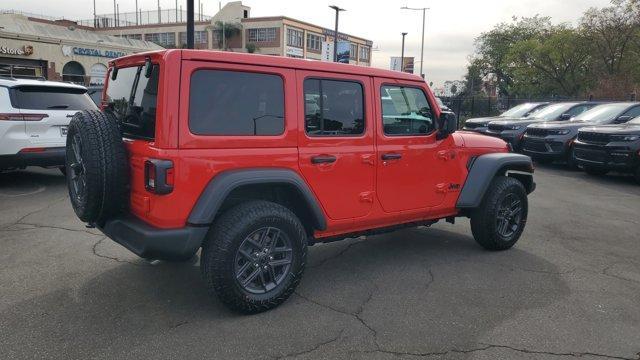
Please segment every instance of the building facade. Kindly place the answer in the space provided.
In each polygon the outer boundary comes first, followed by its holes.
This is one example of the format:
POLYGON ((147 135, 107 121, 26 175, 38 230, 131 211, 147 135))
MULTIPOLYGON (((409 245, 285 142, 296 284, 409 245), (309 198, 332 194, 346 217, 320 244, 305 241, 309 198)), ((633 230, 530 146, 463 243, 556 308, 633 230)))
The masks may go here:
POLYGON ((0 76, 10 77, 41 78, 49 80, 66 81, 88 85, 99 85, 104 82, 108 61, 113 58, 139 52, 161 49, 162 47, 152 42, 115 37, 95 32, 93 28, 80 26, 75 22, 64 20, 48 20, 20 14, 0 14, 0 76))
MULTIPOLYGON (((199 49, 225 50, 237 52, 251 52, 263 54, 332 61, 331 57, 323 59, 323 52, 326 58, 327 51, 323 51, 323 46, 333 51, 333 42, 335 38, 333 30, 284 16, 264 17, 250 17, 251 9, 240 1, 228 2, 216 15, 205 21, 199 21, 196 14, 194 48, 199 49)), ((186 47, 186 25, 182 16, 169 17, 176 9, 169 9, 159 12, 165 15, 151 14, 151 19, 167 19, 166 23, 132 23, 132 17, 128 16, 126 22, 122 21, 123 26, 113 26, 117 23, 107 15, 100 18, 99 25, 108 24, 108 26, 98 26, 95 30, 101 33, 131 39, 144 40, 154 42, 166 48, 179 48, 186 47), (173 17, 179 21, 172 21, 173 17)), ((350 48, 349 63, 366 66, 370 66, 372 41, 340 32, 338 41, 348 41, 350 48)), ((181 14, 181 10, 176 10, 175 14, 181 14)))

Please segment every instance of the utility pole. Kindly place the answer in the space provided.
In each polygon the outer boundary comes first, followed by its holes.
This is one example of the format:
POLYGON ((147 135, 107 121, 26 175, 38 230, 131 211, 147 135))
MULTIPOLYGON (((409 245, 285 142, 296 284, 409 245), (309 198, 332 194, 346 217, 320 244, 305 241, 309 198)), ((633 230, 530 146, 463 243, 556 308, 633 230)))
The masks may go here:
POLYGON ((96 9, 96 4, 95 0, 93 0, 93 8, 94 24, 94 28, 97 28, 97 24, 96 9))
POLYGON ((405 32, 403 32, 401 33, 402 37, 401 55, 400 70, 402 72, 404 72, 404 54, 405 40, 405 36, 409 33, 405 32))
POLYGON ((192 49, 194 48, 194 0, 186 0, 187 4, 187 48, 192 49))
POLYGON ((406 6, 402 6, 401 9, 418 11, 422 11, 422 34, 421 47, 420 68, 420 76, 424 78, 423 68, 424 58, 424 42, 425 24, 426 10, 427 10, 431 9, 426 7, 422 8, 411 8, 406 6))
POLYGON ((158 22, 160 25, 161 21, 161 13, 160 2, 159 0, 157 1, 158 17, 158 22))
POLYGON ((116 1, 117 0, 114 0, 113 3, 113 9, 114 13, 113 24, 114 28, 116 25, 117 10, 116 1))
POLYGON ((335 22, 334 43, 334 62, 338 62, 338 54, 337 50, 338 44, 338 33, 339 13, 341 11, 347 11, 335 5, 328 6, 335 10, 335 22))
POLYGON ((138 14, 139 16, 138 7, 138 0, 135 0, 135 5, 136 21, 136 25, 139 25, 139 18, 138 14))

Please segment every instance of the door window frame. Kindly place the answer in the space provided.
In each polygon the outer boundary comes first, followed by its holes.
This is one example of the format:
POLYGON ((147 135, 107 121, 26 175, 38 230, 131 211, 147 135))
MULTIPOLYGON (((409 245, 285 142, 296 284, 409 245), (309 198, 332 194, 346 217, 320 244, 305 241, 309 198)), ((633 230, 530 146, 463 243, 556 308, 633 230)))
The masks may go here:
POLYGON ((427 137, 432 136, 436 134, 439 128, 438 115, 434 110, 433 102, 430 98, 429 94, 424 87, 416 84, 396 83, 385 81, 380 83, 378 90, 378 94, 380 110, 379 119, 380 130, 380 134, 386 138, 415 137, 427 137), (432 113, 434 124, 433 129, 431 132, 424 134, 407 134, 389 135, 385 133, 384 128, 384 124, 382 100, 382 88, 386 86, 390 86, 410 88, 414 88, 419 90, 423 93, 432 113))
POLYGON ((310 75, 304 77, 302 81, 302 98, 303 104, 302 108, 303 118, 303 132, 305 137, 310 139, 319 138, 362 138, 366 136, 368 130, 367 121, 367 100, 366 87, 364 82, 358 79, 347 79, 328 76, 322 76, 310 75), (329 135, 311 135, 307 132, 306 125, 306 101, 304 87, 304 83, 308 80, 325 80, 345 82, 356 83, 360 85, 362 90, 362 104, 363 126, 363 131, 359 134, 329 135))

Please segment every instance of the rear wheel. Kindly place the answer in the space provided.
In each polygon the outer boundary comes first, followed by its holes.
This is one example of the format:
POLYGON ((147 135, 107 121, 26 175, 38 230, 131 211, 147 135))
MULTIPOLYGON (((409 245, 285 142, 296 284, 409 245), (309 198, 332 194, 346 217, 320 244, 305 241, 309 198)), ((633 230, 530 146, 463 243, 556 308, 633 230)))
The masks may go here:
POLYGON ((609 172, 607 169, 594 167, 588 166, 584 166, 583 169, 587 174, 594 176, 601 176, 605 175, 609 172))
POLYGON ((494 179, 483 199, 480 206, 471 213, 471 227, 474 238, 484 248, 490 250, 505 250, 510 248, 518 241, 525 227, 528 211, 527 195, 523 184, 515 178, 503 176, 499 176, 494 179))
POLYGON ((201 272, 210 292, 231 309, 243 313, 257 313, 271 309, 281 304, 291 295, 299 283, 305 267, 307 248, 306 232, 299 220, 289 209, 278 204, 265 201, 251 201, 239 205, 225 212, 212 227, 202 249, 201 272))

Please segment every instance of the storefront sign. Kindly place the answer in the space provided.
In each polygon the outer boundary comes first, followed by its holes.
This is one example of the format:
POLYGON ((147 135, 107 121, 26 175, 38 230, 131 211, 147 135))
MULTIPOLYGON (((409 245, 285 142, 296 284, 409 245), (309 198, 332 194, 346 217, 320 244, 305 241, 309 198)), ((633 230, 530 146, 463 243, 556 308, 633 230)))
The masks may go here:
POLYGON ((73 47, 66 45, 62 46, 62 51, 63 55, 67 56, 71 56, 71 54, 87 56, 101 57, 110 58, 115 58, 120 57, 126 55, 126 53, 118 51, 108 50, 102 50, 98 49, 77 47, 73 47))
POLYGON ((24 46, 17 48, 13 48, 4 46, 0 46, 0 54, 15 55, 29 56, 33 54, 34 51, 33 46, 29 45, 24 45, 24 46))
POLYGON ((289 55, 299 57, 303 57, 304 55, 303 50, 302 48, 292 47, 287 47, 286 50, 286 54, 289 55))

